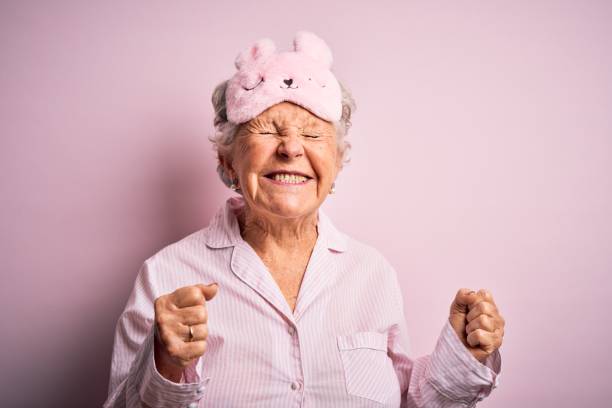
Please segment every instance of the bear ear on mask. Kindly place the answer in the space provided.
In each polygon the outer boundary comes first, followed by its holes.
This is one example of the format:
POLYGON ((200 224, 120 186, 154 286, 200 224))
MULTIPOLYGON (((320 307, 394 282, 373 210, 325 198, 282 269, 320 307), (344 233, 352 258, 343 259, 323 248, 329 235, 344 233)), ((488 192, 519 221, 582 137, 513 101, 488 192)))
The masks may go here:
POLYGON ((333 61, 333 57, 330 49, 322 39, 310 32, 306 31, 300 31, 296 33, 293 43, 295 51, 302 53, 317 61, 328 69, 330 69, 333 61))
POLYGON ((239 70, 247 64, 251 64, 258 60, 263 59, 275 53, 276 47, 274 43, 271 39, 267 38, 263 38, 254 43, 252 46, 238 54, 235 60, 234 64, 237 70, 239 70))

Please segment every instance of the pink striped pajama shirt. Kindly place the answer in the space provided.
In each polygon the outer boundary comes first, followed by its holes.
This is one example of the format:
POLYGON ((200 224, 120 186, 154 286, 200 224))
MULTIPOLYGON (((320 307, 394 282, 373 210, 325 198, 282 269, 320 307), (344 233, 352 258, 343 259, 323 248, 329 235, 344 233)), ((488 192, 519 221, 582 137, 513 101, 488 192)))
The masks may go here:
POLYGON ((228 200, 208 226, 164 248, 143 263, 126 306, 117 323, 112 359, 108 398, 103 407, 420 407, 471 407, 488 395, 497 384, 502 358, 497 350, 483 365, 477 361, 462 344, 447 319, 432 354, 414 359, 409 356, 409 339, 403 311, 403 301, 396 272, 378 251, 352 239, 337 230, 323 212, 319 211, 318 238, 301 284, 296 306, 292 312, 277 284, 257 254, 241 237, 235 211, 245 203, 240 196, 228 200), (217 295, 207 303, 209 332, 206 352, 194 365, 186 369, 181 383, 170 382, 157 372, 154 361, 154 299, 184 286, 213 282, 220 284, 217 295))

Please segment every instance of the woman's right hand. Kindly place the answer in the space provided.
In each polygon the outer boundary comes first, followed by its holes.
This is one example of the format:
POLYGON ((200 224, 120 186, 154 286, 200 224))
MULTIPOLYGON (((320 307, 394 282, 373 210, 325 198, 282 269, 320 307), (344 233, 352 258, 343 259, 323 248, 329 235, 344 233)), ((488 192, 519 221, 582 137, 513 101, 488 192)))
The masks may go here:
POLYGON ((214 283, 209 285, 199 284, 180 288, 171 293, 159 297, 154 301, 155 319, 158 335, 155 339, 155 362, 158 372, 167 379, 174 382, 180 382, 183 370, 203 355, 206 349, 206 341, 208 334, 206 301, 211 300, 217 292, 218 285, 214 283), (192 329, 193 337, 190 341, 190 325, 192 329))

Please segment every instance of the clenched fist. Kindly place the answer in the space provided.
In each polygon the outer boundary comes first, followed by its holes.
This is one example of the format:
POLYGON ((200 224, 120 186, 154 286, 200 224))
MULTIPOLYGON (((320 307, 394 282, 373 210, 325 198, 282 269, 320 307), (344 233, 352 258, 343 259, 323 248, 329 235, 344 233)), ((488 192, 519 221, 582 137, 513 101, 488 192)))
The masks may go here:
POLYGON ((453 328, 462 342, 476 359, 482 362, 490 355, 501 346, 504 334, 505 320, 500 314, 491 294, 487 291, 482 289, 477 292, 466 289, 460 289, 457 293, 450 309, 450 315, 449 320, 453 328))
POLYGON ((158 334, 155 339, 155 362, 158 372, 167 379, 176 382, 180 382, 183 369, 191 364, 204 354, 206 347, 206 340, 208 335, 206 302, 212 299, 217 292, 218 285, 214 283, 209 285, 199 284, 180 288, 171 293, 158 297, 154 302, 155 316, 155 322, 158 334))

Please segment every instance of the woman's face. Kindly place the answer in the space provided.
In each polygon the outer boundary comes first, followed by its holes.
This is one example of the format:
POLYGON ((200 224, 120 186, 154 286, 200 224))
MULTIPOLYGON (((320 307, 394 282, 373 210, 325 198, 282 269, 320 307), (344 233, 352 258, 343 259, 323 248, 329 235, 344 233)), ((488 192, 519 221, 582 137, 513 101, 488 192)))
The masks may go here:
POLYGON ((234 179, 238 179, 240 189, 249 208, 265 216, 278 216, 288 218, 293 218, 310 215, 316 211, 327 196, 340 168, 341 160, 337 147, 335 129, 333 124, 318 117, 306 109, 289 102, 282 102, 269 108, 258 116, 240 127, 228 161, 222 159, 225 168, 234 179))

